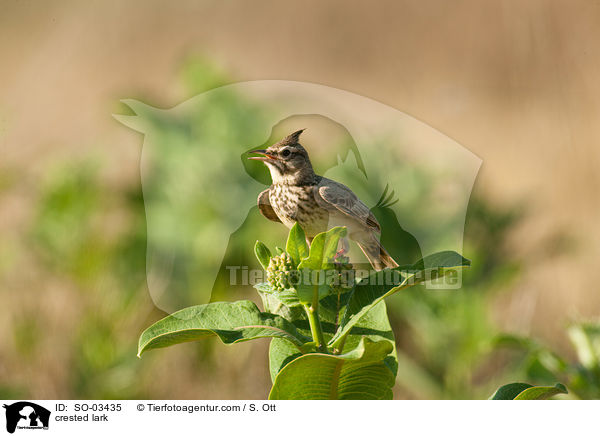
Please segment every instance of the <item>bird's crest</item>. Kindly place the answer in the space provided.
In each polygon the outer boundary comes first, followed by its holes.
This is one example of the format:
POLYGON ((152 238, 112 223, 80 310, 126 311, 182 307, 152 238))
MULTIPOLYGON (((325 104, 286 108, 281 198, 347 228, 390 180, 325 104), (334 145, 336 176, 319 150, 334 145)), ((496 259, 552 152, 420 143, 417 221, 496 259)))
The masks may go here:
POLYGON ((294 132, 287 136, 283 139, 277 144, 281 146, 288 145, 298 144, 299 142, 299 138, 302 133, 302 132, 307 129, 301 129, 299 130, 294 132))

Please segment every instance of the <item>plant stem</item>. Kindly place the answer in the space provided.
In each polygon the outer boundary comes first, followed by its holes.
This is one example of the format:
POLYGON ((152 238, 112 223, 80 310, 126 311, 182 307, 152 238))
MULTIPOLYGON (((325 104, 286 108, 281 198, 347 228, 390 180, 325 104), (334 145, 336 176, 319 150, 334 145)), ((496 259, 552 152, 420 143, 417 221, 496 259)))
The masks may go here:
POLYGON ((316 308, 314 305, 304 305, 305 310, 308 318, 311 331, 313 339, 316 345, 317 350, 324 353, 329 353, 325 342, 321 325, 318 314, 318 304, 316 308))

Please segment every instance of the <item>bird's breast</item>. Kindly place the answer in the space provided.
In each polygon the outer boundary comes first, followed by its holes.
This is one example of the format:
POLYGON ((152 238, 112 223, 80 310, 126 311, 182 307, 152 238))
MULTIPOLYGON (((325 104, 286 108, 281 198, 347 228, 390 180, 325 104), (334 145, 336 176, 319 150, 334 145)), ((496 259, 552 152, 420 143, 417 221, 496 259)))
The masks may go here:
POLYGON ((271 205, 279 218, 286 227, 291 228, 296 221, 301 225, 308 237, 313 237, 318 233, 326 230, 329 216, 328 212, 317 204, 315 197, 315 190, 317 187, 312 185, 306 186, 298 186, 277 184, 272 186, 269 193, 271 205))

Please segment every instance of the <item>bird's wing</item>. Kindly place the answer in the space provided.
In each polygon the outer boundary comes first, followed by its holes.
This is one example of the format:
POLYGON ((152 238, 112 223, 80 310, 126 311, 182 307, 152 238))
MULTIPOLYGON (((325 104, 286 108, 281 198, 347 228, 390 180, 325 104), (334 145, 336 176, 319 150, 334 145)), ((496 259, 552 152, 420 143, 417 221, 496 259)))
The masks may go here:
POLYGON ((260 211, 263 216, 272 221, 281 222, 272 207, 270 202, 269 193, 269 187, 259 194, 257 201, 258 206, 260 211))
POLYGON ((330 210, 335 209, 354 219, 358 222, 377 232, 381 231, 380 226, 376 218, 369 209, 349 188, 344 185, 329 179, 323 178, 320 183, 316 200, 320 206, 330 210))

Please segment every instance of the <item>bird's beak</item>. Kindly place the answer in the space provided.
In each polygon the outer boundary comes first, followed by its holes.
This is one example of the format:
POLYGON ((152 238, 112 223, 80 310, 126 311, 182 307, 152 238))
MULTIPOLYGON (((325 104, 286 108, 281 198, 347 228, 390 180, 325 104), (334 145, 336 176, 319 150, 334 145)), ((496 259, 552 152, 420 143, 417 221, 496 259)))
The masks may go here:
POLYGON ((255 153, 263 155, 264 156, 254 156, 248 157, 248 159, 253 160, 259 160, 265 162, 270 161, 268 160, 273 160, 277 159, 276 157, 268 153, 267 150, 255 150, 248 152, 251 153, 255 153))

